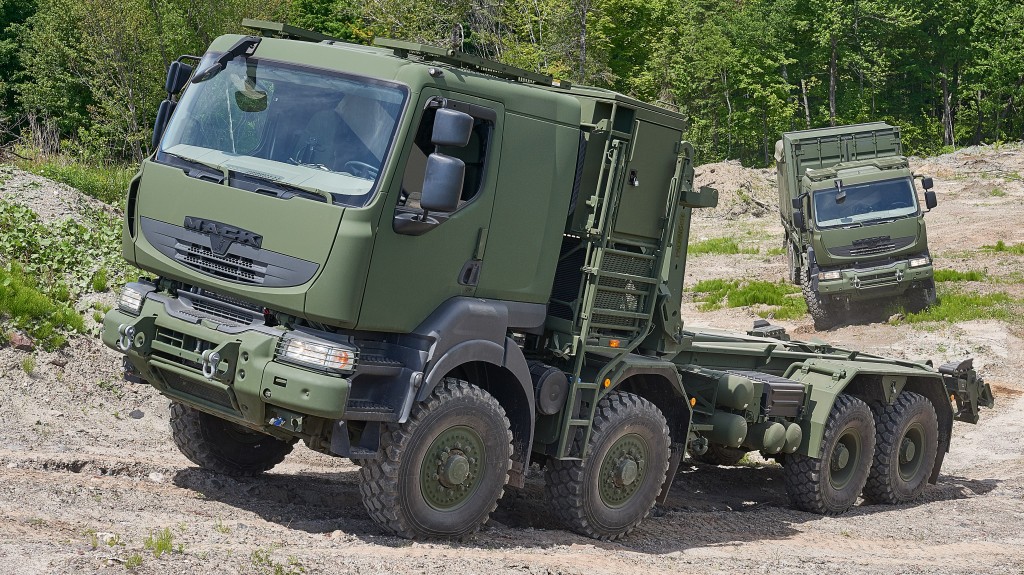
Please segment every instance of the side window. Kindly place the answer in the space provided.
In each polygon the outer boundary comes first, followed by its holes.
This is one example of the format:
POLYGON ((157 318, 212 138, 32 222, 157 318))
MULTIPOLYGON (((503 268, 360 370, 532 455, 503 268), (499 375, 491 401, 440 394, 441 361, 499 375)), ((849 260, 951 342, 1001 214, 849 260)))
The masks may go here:
POLYGON ((403 178, 402 193, 398 205, 419 209, 422 186, 424 180, 427 156, 435 151, 462 160, 466 166, 466 171, 461 199, 459 203, 460 207, 478 195, 483 185, 488 154, 494 129, 496 114, 490 109, 448 100, 447 106, 472 115, 474 119, 472 134, 468 144, 464 147, 434 146, 431 140, 435 115, 439 106, 432 100, 425 111, 416 133, 414 144, 408 160, 403 178))

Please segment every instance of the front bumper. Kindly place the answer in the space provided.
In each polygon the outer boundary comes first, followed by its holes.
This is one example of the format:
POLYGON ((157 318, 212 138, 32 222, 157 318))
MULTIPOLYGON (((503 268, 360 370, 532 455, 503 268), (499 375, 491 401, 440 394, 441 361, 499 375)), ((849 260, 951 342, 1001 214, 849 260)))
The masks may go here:
POLYGON ((899 296, 911 289, 933 288, 933 268, 931 264, 912 268, 906 259, 888 265, 859 269, 849 268, 840 270, 841 278, 833 280, 817 280, 819 295, 838 296, 854 301, 899 296))
POLYGON ((275 349, 284 331, 271 327, 217 322, 216 318, 183 315, 172 297, 155 292, 149 293, 137 318, 117 309, 107 312, 103 322, 102 340, 104 344, 124 354, 129 368, 165 396, 251 428, 301 433, 305 415, 335 420, 343 418, 351 387, 349 379, 340 375, 329 374, 275 361, 275 349))

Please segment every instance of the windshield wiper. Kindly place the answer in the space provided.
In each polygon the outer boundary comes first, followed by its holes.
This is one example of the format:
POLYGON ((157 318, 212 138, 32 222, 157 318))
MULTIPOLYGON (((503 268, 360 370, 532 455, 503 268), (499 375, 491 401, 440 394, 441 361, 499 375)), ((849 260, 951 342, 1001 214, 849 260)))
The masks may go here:
POLYGON ((166 152, 159 152, 156 157, 157 160, 168 165, 182 169, 186 175, 193 178, 218 184, 222 184, 225 179, 225 175, 221 167, 215 164, 204 162, 174 154, 166 152))
POLYGON ((330 203, 334 203, 334 197, 328 192, 315 188, 283 183, 268 177, 258 176, 251 173, 236 170, 230 172, 231 176, 227 184, 233 187, 276 197, 282 199, 289 199, 293 197, 299 197, 330 203))

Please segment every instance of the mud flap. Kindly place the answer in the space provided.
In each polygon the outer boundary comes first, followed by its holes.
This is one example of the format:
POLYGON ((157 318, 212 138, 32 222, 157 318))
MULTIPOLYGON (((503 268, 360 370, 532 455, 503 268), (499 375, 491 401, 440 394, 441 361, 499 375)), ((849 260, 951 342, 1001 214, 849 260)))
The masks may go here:
POLYGON ((655 501, 659 505, 663 505, 667 499, 674 479, 682 460, 683 455, 685 452, 685 444, 679 443, 673 443, 670 448, 670 454, 669 465, 665 479, 660 492, 655 501))

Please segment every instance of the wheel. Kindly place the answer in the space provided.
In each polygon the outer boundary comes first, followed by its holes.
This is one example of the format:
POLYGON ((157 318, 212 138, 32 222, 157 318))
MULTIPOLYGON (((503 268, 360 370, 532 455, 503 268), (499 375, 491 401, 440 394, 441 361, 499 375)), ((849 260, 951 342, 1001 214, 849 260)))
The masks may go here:
POLYGON ((801 285, 801 276, 802 278, 801 267, 796 256, 795 250, 792 243, 785 239, 788 271, 788 278, 789 282, 795 285, 801 285))
POLYGON ((611 540, 623 537, 635 528, 649 513, 665 479, 669 463, 670 440, 666 420, 657 407, 645 399, 627 392, 615 391, 605 396, 598 404, 585 460, 579 461, 550 460, 546 470, 546 492, 555 514, 572 530, 593 538, 611 540))
POLYGON ((907 292, 904 296, 906 310, 911 313, 916 313, 922 311, 936 301, 935 288, 919 288, 907 292))
POLYGON ((293 443, 251 430, 177 402, 172 402, 170 406, 170 425, 174 441, 178 448, 189 460, 203 468, 233 476, 254 476, 271 469, 280 462, 292 451, 293 443))
POLYGON ((873 408, 876 436, 873 462, 863 494, 866 500, 877 503, 899 504, 916 499, 923 491, 932 471, 938 448, 938 428, 937 417, 932 403, 925 397, 916 393, 905 391, 899 394, 892 405, 876 404, 873 408))
POLYGON ((367 163, 359 161, 349 161, 344 164, 344 171, 362 179, 368 179, 372 180, 376 178, 379 173, 379 168, 367 163))
POLYGON ((392 425, 382 436, 378 459, 365 461, 360 470, 360 491, 369 514, 386 532, 407 538, 464 538, 474 533, 484 524, 502 496, 511 466, 512 437, 508 420, 498 401, 476 386, 456 378, 445 378, 434 390, 428 399, 414 407, 406 423, 392 425))
POLYGON ((813 290, 812 286, 812 282, 809 275, 809 270, 803 270, 802 291, 816 330, 825 330, 835 326, 838 322, 835 306, 823 300, 818 293, 813 290))
POLYGON ((846 394, 839 394, 826 421, 819 459, 796 453, 787 455, 783 471, 784 483, 793 505, 801 510, 828 515, 841 514, 853 506, 865 485, 873 457, 875 441, 874 421, 871 410, 862 400, 846 394))
POLYGON ((707 451, 700 455, 692 455, 693 459, 702 463, 713 465, 720 465, 731 466, 735 465, 746 455, 747 451, 739 448, 732 448, 716 444, 709 444, 707 451))

